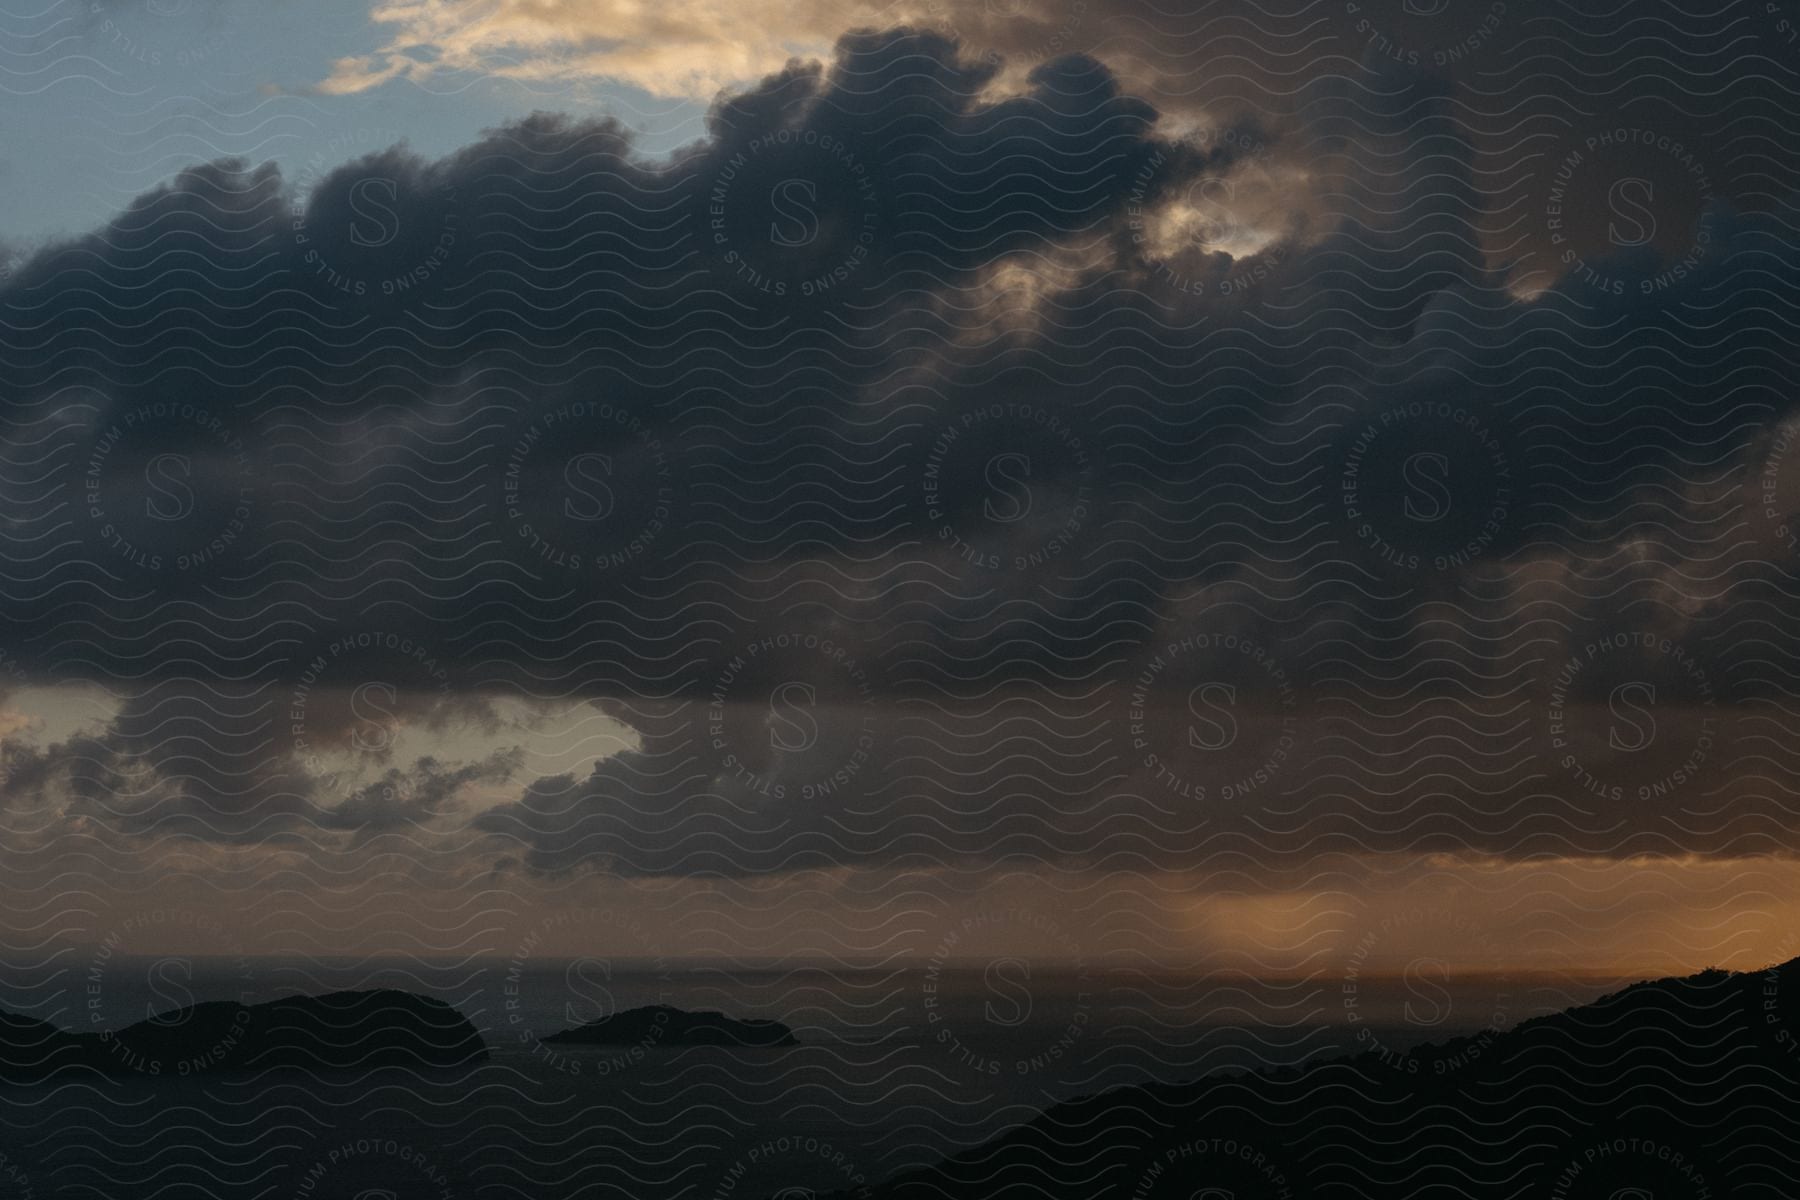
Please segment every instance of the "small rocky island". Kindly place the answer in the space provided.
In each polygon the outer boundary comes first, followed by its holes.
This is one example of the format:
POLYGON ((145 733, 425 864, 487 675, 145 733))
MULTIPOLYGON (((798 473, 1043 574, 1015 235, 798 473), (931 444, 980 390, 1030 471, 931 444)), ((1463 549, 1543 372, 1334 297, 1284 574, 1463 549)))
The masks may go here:
POLYGON ((624 1045, 680 1047, 687 1046, 782 1047, 800 1045, 790 1028, 778 1021, 763 1019, 736 1019, 714 1011, 690 1012, 665 1005, 651 1005, 613 1014, 541 1039, 546 1044, 613 1046, 624 1045))
POLYGON ((230 1001, 198 1003, 117 1030, 71 1033, 52 1023, 19 1014, 0 1013, 0 1083, 37 1084, 68 1073, 96 1072, 106 1076, 168 1079, 242 1072, 297 1070, 336 1075, 385 1068, 424 1070, 460 1067, 485 1061, 489 1052, 479 1033, 456 1009, 438 999, 385 989, 290 997, 253 1006, 230 1001))

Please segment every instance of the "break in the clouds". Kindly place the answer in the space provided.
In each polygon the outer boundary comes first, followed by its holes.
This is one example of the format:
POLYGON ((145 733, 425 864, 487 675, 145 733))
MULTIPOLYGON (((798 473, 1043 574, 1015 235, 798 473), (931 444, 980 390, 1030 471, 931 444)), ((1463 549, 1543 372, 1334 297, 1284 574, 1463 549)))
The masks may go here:
POLYGON ((368 20, 388 38, 376 51, 340 57, 318 89, 327 94, 359 93, 399 80, 421 83, 476 74, 538 82, 573 83, 604 80, 635 86, 655 96, 710 100, 722 89, 738 87, 781 69, 790 59, 824 57, 845 29, 914 26, 950 31, 989 55, 1050 36, 1058 53, 1076 49, 1071 27, 1105 17, 1085 0, 1058 0, 1042 6, 1003 0, 807 0, 790 3, 762 0, 727 5, 713 0, 683 0, 651 6, 615 0, 530 3, 520 0, 426 3, 382 1, 371 8, 368 20))
POLYGON ((441 73, 477 71, 533 80, 571 81, 607 77, 633 83, 656 95, 709 98, 721 88, 777 70, 791 55, 824 49, 845 25, 843 5, 826 2, 725 6, 705 0, 687 0, 653 7, 627 3, 578 3, 531 4, 504 0, 497 3, 455 4, 380 3, 370 11, 370 21, 391 38, 375 52, 341 58, 320 89, 335 94, 363 91, 398 79, 423 82, 441 73))
POLYGON ((756 10, 495 4, 472 16, 438 5, 377 8, 393 44, 340 64, 327 92, 457 68, 625 78, 685 95, 760 76, 712 104, 703 140, 652 159, 618 122, 539 113, 437 159, 379 140, 310 173, 233 159, 185 170, 93 232, 22 261, 4 280, 6 653, 28 680, 102 682, 124 699, 79 736, 9 746, 9 803, 116 835, 287 847, 402 828, 445 838, 469 864, 641 877, 1010 862, 1303 874, 1317 856, 1401 851, 1496 859, 1792 853, 1788 697, 1800 657, 1792 611, 1792 181, 1740 170, 1697 114, 1611 100, 1601 115, 1524 112, 1515 137, 1462 119, 1467 87, 1422 60, 1322 27, 1354 74, 1320 71, 1268 114, 1153 94, 1146 55, 1048 55, 1006 88, 1007 60, 917 28, 844 35, 824 63, 784 62, 846 19, 801 5, 747 38, 756 10), (599 705, 631 738, 534 770, 533 733, 495 741, 495 704, 599 705), (1490 164, 1509 153, 1533 164, 1495 181, 1490 164))

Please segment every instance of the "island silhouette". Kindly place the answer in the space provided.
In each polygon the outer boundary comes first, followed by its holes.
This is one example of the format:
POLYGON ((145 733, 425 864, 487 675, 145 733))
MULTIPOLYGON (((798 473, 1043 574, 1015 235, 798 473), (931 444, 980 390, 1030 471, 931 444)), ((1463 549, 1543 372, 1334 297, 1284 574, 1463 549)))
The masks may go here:
POLYGON ((789 1047, 801 1044, 787 1025, 768 1019, 737 1019, 715 1011, 692 1012, 665 1005, 651 1005, 611 1014, 541 1039, 546 1044, 581 1045, 616 1045, 789 1047))
MULTIPOLYGON (((168 1011, 118 1030, 72 1033, 41 1019, 0 1010, 0 1083, 39 1084, 68 1073, 95 1072, 108 1077, 179 1078, 284 1069, 339 1075, 384 1068, 451 1069, 488 1061, 485 1039, 463 1015, 444 1001, 399 990, 379 989, 290 997, 252 1006, 230 1001, 204 1002, 168 1011)), ((662 1004, 615 1013, 541 1039, 554 1045, 782 1048, 801 1044, 787 1025, 770 1019, 738 1019, 716 1011, 690 1012, 662 1004)))
POLYGON ((252 1006, 230 1001, 204 1002, 166 1012, 116 1031, 70 1033, 49 1022, 11 1013, 0 1013, 0 1082, 36 1084, 67 1073, 96 1072, 106 1076, 173 1078, 286 1069, 338 1074, 385 1068, 440 1069, 466 1066, 487 1060, 488 1050, 479 1033, 461 1013, 443 1001, 398 990, 379 989, 290 997, 252 1006))

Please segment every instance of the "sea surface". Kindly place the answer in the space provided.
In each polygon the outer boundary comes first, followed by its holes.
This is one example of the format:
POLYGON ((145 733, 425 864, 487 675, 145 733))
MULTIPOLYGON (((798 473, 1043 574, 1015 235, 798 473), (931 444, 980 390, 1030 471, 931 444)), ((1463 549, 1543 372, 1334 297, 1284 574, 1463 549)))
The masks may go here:
POLYGON ((771 1196, 793 1189, 848 1192, 979 1144, 1060 1100, 1144 1081, 1183 1082, 1211 1072, 1287 1064, 1350 1050, 1379 1050, 1402 1060, 1406 1046, 1506 1025, 1594 997, 1607 986, 1549 980, 1303 977, 1263 980, 1203 970, 1089 969, 1013 961, 961 964, 738 963, 718 961, 113 958, 83 953, 0 971, 0 1006, 78 1030, 113 1029, 202 1000, 258 1000, 385 986, 436 996, 459 1009, 486 1037, 493 1061, 477 1069, 422 1078, 389 1071, 361 1081, 166 1079, 8 1090, 0 1094, 0 1177, 19 1169, 34 1195, 144 1196, 168 1184, 180 1195, 279 1196, 381 1195, 692 1198, 771 1196), (804 1044, 787 1049, 543 1046, 538 1039, 607 1014, 654 1003, 784 1021, 804 1044))

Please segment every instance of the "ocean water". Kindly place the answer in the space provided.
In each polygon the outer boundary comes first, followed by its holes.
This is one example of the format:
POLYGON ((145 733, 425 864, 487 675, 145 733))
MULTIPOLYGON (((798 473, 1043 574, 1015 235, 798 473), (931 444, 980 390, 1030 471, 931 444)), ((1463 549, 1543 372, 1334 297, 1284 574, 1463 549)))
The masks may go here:
POLYGON ((36 1194, 128 1195, 179 1178, 207 1195, 475 1195, 697 1197, 776 1195, 794 1188, 846 1192, 979 1144, 1063 1099, 1145 1081, 1182 1082, 1214 1071, 1286 1064, 1351 1049, 1392 1051, 1565 1007, 1602 989, 1505 980, 1356 980, 1329 976, 1261 981, 1200 971, 1090 970, 1024 963, 843 965, 579 959, 535 962, 172 958, 104 960, 78 955, 0 971, 0 1006, 76 1029, 112 1029, 200 1000, 257 1001, 350 988, 393 987, 433 995, 460 1009, 488 1040, 493 1061, 477 1070, 427 1080, 395 1074, 354 1082, 200 1080, 0 1091, 0 1165, 24 1164, 36 1194), (792 1049, 543 1046, 539 1038, 609 1013, 654 1003, 785 1021, 804 1044, 792 1049), (258 1169, 280 1188, 263 1191, 258 1169))

